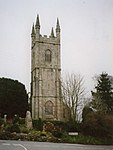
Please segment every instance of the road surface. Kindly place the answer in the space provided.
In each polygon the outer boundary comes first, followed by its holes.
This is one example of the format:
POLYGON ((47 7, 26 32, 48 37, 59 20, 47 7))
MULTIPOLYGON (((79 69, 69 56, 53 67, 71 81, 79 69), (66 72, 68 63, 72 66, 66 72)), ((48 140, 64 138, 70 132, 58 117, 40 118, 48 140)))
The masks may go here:
POLYGON ((90 145, 74 144, 70 144, 54 143, 40 142, 36 142, 20 141, 0 140, 0 150, 113 150, 113 146, 102 146, 90 145))

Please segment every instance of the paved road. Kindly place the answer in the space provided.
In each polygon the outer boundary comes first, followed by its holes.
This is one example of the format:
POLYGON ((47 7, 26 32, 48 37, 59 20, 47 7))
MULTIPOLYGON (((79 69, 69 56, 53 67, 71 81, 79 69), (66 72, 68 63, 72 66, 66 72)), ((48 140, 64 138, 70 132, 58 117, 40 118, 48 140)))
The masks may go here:
POLYGON ((0 140, 0 150, 113 150, 113 146, 102 146, 86 145, 74 144, 70 144, 54 143, 38 142, 34 142, 20 141, 12 141, 0 140))

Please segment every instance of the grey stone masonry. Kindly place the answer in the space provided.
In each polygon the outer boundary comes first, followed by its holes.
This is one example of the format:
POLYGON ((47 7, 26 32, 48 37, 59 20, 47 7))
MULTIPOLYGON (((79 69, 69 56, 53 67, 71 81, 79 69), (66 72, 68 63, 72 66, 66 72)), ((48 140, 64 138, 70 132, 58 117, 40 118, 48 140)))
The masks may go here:
POLYGON ((60 28, 59 21, 57 18, 56 31, 56 36, 54 35, 54 31, 52 27, 51 33, 49 37, 45 35, 43 37, 40 33, 40 25, 39 16, 37 15, 36 25, 32 27, 31 40, 32 38, 31 45, 31 91, 32 111, 32 117, 33 119, 37 119, 41 118, 43 120, 57 120, 62 121, 63 119, 63 105, 61 97, 61 82, 60 84, 61 74, 60 47, 60 28))

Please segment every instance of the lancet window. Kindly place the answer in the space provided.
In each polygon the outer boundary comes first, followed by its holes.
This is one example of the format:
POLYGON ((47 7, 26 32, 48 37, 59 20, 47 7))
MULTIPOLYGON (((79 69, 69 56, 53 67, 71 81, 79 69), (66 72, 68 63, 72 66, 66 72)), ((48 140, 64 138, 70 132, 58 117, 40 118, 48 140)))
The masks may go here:
POLYGON ((53 103, 51 101, 47 101, 49 102, 46 102, 45 107, 45 114, 48 115, 53 115, 53 103))
POLYGON ((51 62, 52 58, 52 54, 50 50, 49 49, 45 51, 45 61, 47 62, 51 62))

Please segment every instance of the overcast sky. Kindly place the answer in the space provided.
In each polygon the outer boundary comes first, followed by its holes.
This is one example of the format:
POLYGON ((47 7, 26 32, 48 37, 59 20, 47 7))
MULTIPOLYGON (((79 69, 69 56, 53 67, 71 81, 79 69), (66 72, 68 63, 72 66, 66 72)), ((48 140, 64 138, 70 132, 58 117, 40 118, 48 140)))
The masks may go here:
POLYGON ((0 0, 0 77, 5 77, 14 79, 24 83, 28 92, 30 88, 30 67, 31 59, 30 61, 31 49, 31 30, 33 22, 35 22, 37 14, 40 16, 41 32, 42 35, 50 35, 51 28, 56 26, 56 18, 58 17, 60 21, 61 31, 61 54, 62 74, 68 72, 77 74, 81 74, 81 76, 84 76, 86 90, 90 91, 94 84, 92 78, 95 75, 101 74, 103 71, 108 73, 109 75, 113 75, 113 0, 0 0))

